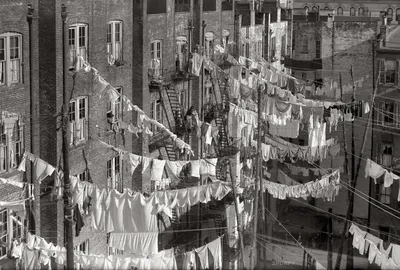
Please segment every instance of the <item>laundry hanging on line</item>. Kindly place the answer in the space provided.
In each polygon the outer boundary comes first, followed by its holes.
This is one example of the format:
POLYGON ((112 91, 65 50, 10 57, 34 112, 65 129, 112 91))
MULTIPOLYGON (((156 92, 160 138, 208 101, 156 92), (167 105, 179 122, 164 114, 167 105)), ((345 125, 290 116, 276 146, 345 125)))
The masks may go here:
MULTIPOLYGON (((285 164, 288 168, 289 169, 291 174, 296 175, 302 175, 306 177, 310 176, 309 175, 309 172, 312 171, 315 176, 321 176, 325 175, 329 173, 331 173, 336 169, 330 168, 309 168, 297 166, 292 164, 288 163, 285 162, 285 164)), ((343 166, 339 166, 339 170, 341 174, 342 172, 343 174, 344 170, 343 166)))
MULTIPOLYGON (((303 184, 290 185, 284 184, 280 184, 265 180, 265 185, 264 189, 270 193, 274 197, 283 200, 287 198, 301 198, 305 199, 310 196, 316 198, 323 198, 329 201, 334 201, 334 198, 338 195, 339 191, 340 179, 340 174, 337 169, 334 173, 327 175, 323 176, 320 180, 313 181, 303 184)), ((293 179, 285 175, 285 178, 289 178, 289 180, 284 180, 295 183, 293 179)))
MULTIPOLYGON (((126 256, 110 256, 90 254, 86 254, 81 251, 74 251, 74 262, 76 268, 78 265, 84 269, 107 269, 111 270, 116 269, 126 269, 126 270, 134 268, 141 269, 160 269, 171 270, 178 269, 173 249, 169 249, 147 256, 132 255, 126 256)), ((32 270, 35 269, 42 269, 47 265, 50 270, 51 266, 50 258, 54 258, 56 263, 60 265, 67 265, 66 251, 65 247, 56 246, 51 243, 48 243, 44 238, 28 233, 27 242, 18 244, 17 243, 13 244, 12 253, 12 258, 17 258, 22 269, 32 270)))
POLYGON ((183 260, 182 270, 201 269, 222 269, 222 245, 221 241, 222 237, 218 237, 218 238, 212 241, 201 247, 197 248, 193 251, 187 252, 183 254, 184 257, 183 260), (196 260, 196 256, 197 254, 200 264, 201 265, 197 265, 196 260), (213 256, 211 259, 209 255, 213 256))
POLYGON ((389 269, 400 269, 400 245, 390 243, 388 247, 385 250, 383 240, 367 232, 362 230, 356 225, 353 222, 349 229, 349 233, 353 235, 353 247, 359 250, 360 255, 368 254, 368 260, 370 264, 374 263, 381 267, 382 270, 389 269))

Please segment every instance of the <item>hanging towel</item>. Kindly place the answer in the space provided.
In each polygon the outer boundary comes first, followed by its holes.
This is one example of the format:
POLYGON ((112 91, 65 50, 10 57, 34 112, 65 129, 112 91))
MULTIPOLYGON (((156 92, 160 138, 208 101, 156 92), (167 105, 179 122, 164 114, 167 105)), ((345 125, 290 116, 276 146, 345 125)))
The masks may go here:
POLYGON ((183 254, 183 264, 182 269, 184 270, 188 270, 197 269, 196 266, 196 255, 194 251, 190 252, 188 252, 183 254))
POLYGON ((142 174, 144 173, 152 161, 154 159, 146 157, 142 157, 142 174))
POLYGON ((175 176, 179 177, 180 173, 181 173, 182 169, 185 165, 189 163, 189 161, 171 161, 167 160, 166 163, 166 165, 175 176))
POLYGON ((198 177, 199 179, 200 175, 200 160, 196 160, 194 161, 190 161, 191 167, 191 176, 194 177, 198 177))
POLYGON ((140 163, 140 161, 141 157, 137 155, 130 153, 129 154, 129 161, 131 165, 131 174, 132 176, 134 172, 137 167, 140 163))
POLYGON ((206 175, 215 176, 216 174, 216 167, 218 159, 219 158, 215 158, 213 159, 205 159, 200 161, 200 174, 202 175, 206 175))
POLYGON ((164 168, 166 161, 164 160, 153 159, 152 165, 151 174, 150 180, 161 181, 164 170, 164 168))

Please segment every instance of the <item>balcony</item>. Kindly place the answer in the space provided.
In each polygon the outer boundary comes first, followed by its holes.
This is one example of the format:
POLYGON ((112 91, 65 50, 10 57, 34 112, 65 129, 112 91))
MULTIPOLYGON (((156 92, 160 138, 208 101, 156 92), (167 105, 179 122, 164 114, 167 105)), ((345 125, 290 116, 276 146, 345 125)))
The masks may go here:
POLYGON ((148 75, 149 85, 152 86, 157 86, 169 84, 173 81, 190 79, 190 75, 187 71, 187 64, 182 70, 177 68, 163 69, 159 69, 149 68, 148 71, 148 75))

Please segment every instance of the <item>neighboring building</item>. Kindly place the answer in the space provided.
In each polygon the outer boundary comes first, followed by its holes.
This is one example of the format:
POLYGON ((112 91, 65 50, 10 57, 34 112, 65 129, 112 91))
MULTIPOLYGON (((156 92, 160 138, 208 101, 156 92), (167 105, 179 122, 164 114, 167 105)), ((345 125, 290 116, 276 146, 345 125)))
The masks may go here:
MULTIPOLYGON (((31 166, 27 166, 27 171, 25 175, 17 169, 25 150, 37 151, 39 142, 37 138, 37 122, 31 114, 31 109, 37 110, 38 98, 37 61, 38 39, 30 39, 30 34, 37 34, 38 24, 36 19, 37 13, 31 14, 31 24, 28 23, 28 1, 14 1, 0 0, 0 8, 0 116, 0 203, 7 203, 26 199, 32 195, 29 190, 34 184, 36 198, 39 198, 40 189, 37 183, 31 179, 31 166), (15 181, 14 184, 4 183, 5 180, 15 181), (32 125, 34 125, 35 138, 32 134, 32 125)), ((27 200, 26 206, 33 215, 26 215, 26 220, 20 211, 0 207, 0 268, 11 269, 15 267, 14 261, 8 259, 7 254, 10 250, 14 239, 24 238, 28 230, 40 229, 40 223, 39 212, 40 200, 35 200, 31 205, 27 200)), ((25 204, 23 200, 20 205, 25 204)))
POLYGON ((345 17, 350 20, 348 17, 365 17, 361 20, 369 21, 367 17, 381 17, 381 12, 383 11, 387 12, 388 17, 388 21, 389 21, 397 25, 400 20, 400 5, 398 1, 394 0, 369 1, 367 0, 345 0, 341 1, 321 0, 294 0, 294 9, 298 10, 302 8, 305 12, 304 15, 311 12, 312 13, 316 12, 326 16, 326 12, 333 14, 337 17, 345 17))
MULTIPOLYGON (((400 125, 400 97, 399 93, 400 83, 399 71, 400 57, 400 27, 396 25, 387 25, 383 19, 383 23, 380 28, 380 35, 376 47, 375 68, 376 80, 378 88, 374 108, 373 135, 371 144, 372 146, 372 154, 371 159, 396 174, 399 175, 399 154, 396 150, 400 143, 400 136, 399 131, 400 125)), ((392 243, 399 243, 399 240, 392 236, 398 234, 399 220, 371 204, 377 204, 376 201, 371 200, 370 213, 370 221, 369 226, 374 229, 381 231, 380 237, 386 241, 392 243)), ((385 210, 393 213, 392 209, 399 210, 398 196, 399 184, 397 180, 389 187, 385 187, 383 183, 383 176, 375 184, 373 179, 370 179, 371 191, 370 196, 388 207, 379 206, 385 210)))

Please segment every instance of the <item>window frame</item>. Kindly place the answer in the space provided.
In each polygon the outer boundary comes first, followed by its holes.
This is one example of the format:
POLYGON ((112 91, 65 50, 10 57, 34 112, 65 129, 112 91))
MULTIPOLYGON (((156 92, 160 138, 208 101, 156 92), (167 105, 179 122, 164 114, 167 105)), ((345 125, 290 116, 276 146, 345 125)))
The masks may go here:
POLYGON ((175 0, 175 12, 190 12, 191 6, 191 1, 189 0, 175 0))
POLYGON ((0 239, 4 239, 5 237, 6 241, 5 242, 7 246, 5 247, 0 247, 0 261, 1 260, 7 257, 7 253, 12 246, 12 243, 15 238, 20 239, 24 237, 24 225, 20 217, 16 215, 17 214, 13 211, 6 208, 0 208, 0 239), (20 237, 15 237, 14 232, 15 232, 15 228, 18 228, 19 226, 19 231, 20 237), (4 231, 6 233, 3 233, 3 217, 6 217, 6 227, 4 231), (4 248, 5 252, 5 254, 1 255, 2 251, 1 250, 4 248))
POLYGON ((392 165, 393 161, 393 157, 394 145, 391 143, 382 142, 378 142, 377 148, 376 159, 377 163, 385 167, 390 168, 392 165), (391 148, 391 154, 384 154, 384 149, 386 149, 386 147, 391 148), (387 160, 389 160, 389 162, 384 162, 387 160))
POLYGON ((123 183, 122 174, 123 176, 122 169, 122 159, 120 155, 116 155, 107 160, 106 167, 107 186, 108 190, 115 189, 122 194, 123 190, 123 183), (118 166, 118 172, 116 172, 117 170, 116 170, 118 166))
POLYGON ((364 16, 365 12, 365 11, 364 7, 359 7, 358 10, 358 16, 364 16))
POLYGON ((23 122, 17 117, 12 117, 12 128, 8 126, 6 131, 6 125, 0 121, 0 173, 5 172, 10 172, 18 167, 20 162, 21 162, 24 151, 25 133, 24 135, 25 126, 23 122), (15 140, 15 135, 18 134, 18 140, 15 140), (15 132, 17 129, 17 133, 15 132))
POLYGON ((392 59, 378 59, 379 80, 379 84, 384 85, 394 85, 398 83, 398 79, 399 73, 398 75, 399 70, 399 66, 397 61, 392 59), (393 63, 394 69, 388 70, 388 63, 393 63))
POLYGON ((337 15, 339 16, 343 16, 343 11, 345 10, 341 7, 338 7, 337 10, 337 15), (340 13, 339 11, 340 9, 340 13))
POLYGON ((301 53, 308 53, 309 48, 309 44, 307 39, 303 39, 302 42, 301 46, 302 45, 301 53))
POLYGON ((316 51, 315 57, 316 55, 316 59, 321 59, 321 40, 316 40, 315 42, 316 48, 315 53, 316 51))
POLYGON ((83 69, 83 65, 84 61, 83 61, 77 56, 81 56, 85 61, 88 61, 88 45, 89 39, 88 24, 82 23, 76 23, 78 24, 73 24, 69 25, 68 32, 68 42, 70 58, 70 66, 74 67, 76 71, 81 71, 79 70, 83 69), (81 41, 80 30, 82 27, 84 30, 84 46, 80 46, 80 39, 81 41), (80 55, 78 55, 78 51, 80 54, 80 48, 85 48, 84 56, 80 55), (74 37, 73 42, 72 41, 71 36, 72 38, 71 31, 74 30, 74 37), (72 45, 70 44, 75 43, 72 45))
POLYGON ((276 37, 271 37, 271 59, 273 59, 276 55, 276 37))
POLYGON ((387 18, 389 22, 393 20, 393 11, 394 13, 393 8, 389 7, 387 10, 387 18))
POLYGON ((391 203, 391 194, 392 190, 391 187, 384 187, 384 185, 382 182, 381 184, 377 184, 376 187, 377 195, 377 199, 382 203, 386 205, 390 205, 391 203))
MULTIPOLYGON (((150 115, 151 113, 151 118, 155 120, 160 123, 163 123, 164 117, 164 115, 162 101, 163 100, 160 99, 153 101, 151 105, 151 110, 150 115)), ((157 133, 158 132, 162 130, 158 127, 159 126, 154 125, 152 125, 151 129, 153 133, 157 133)))
POLYGON ((70 138, 70 143, 69 141, 70 146, 79 144, 88 140, 88 124, 89 107, 88 96, 81 96, 70 100, 69 104, 68 113, 69 128, 70 138), (81 131, 79 135, 80 135, 78 140, 75 140, 78 138, 75 133, 78 131, 76 127, 76 119, 84 119, 83 122, 84 127, 81 131), (81 104, 82 99, 84 102, 84 117, 81 117, 81 104), (75 104, 72 107, 71 104, 75 104), (73 114, 73 121, 71 115, 72 117, 73 114))
POLYGON ((150 69, 154 72, 152 73, 158 76, 162 76, 161 72, 163 67, 163 40, 159 39, 157 39, 150 42, 150 69), (155 67, 154 62, 157 58, 160 61, 159 66, 158 68, 155 67))
POLYGON ((204 42, 205 46, 204 51, 205 52, 204 55, 210 59, 213 59, 214 53, 215 40, 215 36, 214 32, 206 32, 204 36, 204 42))
POLYGON ((352 7, 351 7, 349 11, 350 11, 350 16, 356 16, 356 8, 352 7))
POLYGON ((122 100, 123 88, 119 86, 118 87, 114 87, 114 88, 120 95, 117 100, 113 102, 109 101, 107 105, 107 116, 110 112, 111 113, 113 114, 112 123, 108 122, 110 131, 111 130, 113 130, 113 125, 123 120, 123 104, 122 100))
POLYGON ((22 76, 23 48, 22 34, 14 32, 7 32, 0 34, 0 40, 4 40, 3 49, 2 48, 4 59, 0 61, 0 68, 1 72, 0 75, 0 79, 4 76, 4 80, 0 80, 0 86, 4 85, 6 86, 10 86, 14 84, 22 83, 22 76), (17 49, 18 53, 18 57, 11 59, 11 49, 17 49), (11 47, 11 38, 18 38, 17 47, 11 47), (18 71, 15 72, 13 71, 15 67, 18 67, 18 71), (14 68, 13 61, 18 61, 14 68), (13 79, 15 75, 18 79, 13 79))
POLYGON ((116 60, 118 62, 123 60, 123 22, 119 20, 112 20, 107 23, 107 40, 106 38, 107 46, 107 53, 108 63, 111 65, 115 65, 116 60), (118 42, 117 40, 117 24, 119 27, 119 33, 118 42), (119 44, 119 49, 116 48, 118 48, 117 44, 119 44), (118 56, 116 53, 118 50, 118 56), (111 25, 111 30, 110 28, 111 25))
POLYGON ((175 50, 176 48, 176 71, 181 71, 181 72, 185 71, 188 63, 188 55, 189 57, 188 50, 188 42, 186 36, 178 36, 176 39, 175 46, 176 44, 175 50))

